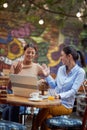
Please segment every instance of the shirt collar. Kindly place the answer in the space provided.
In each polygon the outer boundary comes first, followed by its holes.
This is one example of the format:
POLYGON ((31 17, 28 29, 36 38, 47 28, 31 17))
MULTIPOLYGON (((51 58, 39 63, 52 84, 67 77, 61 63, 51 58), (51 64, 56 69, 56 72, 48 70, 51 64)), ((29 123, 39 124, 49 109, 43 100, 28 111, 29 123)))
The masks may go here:
MULTIPOLYGON (((78 67, 77 63, 71 70, 69 73, 70 74, 74 73, 77 69, 78 67)), ((66 72, 66 65, 65 67, 65 74, 66 72)))

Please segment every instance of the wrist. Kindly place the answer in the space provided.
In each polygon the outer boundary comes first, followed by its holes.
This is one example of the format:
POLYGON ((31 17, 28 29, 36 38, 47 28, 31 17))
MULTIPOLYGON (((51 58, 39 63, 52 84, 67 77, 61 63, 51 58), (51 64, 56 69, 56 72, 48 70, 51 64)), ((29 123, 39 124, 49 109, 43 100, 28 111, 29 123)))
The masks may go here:
POLYGON ((61 99, 61 96, 59 94, 59 99, 61 99))

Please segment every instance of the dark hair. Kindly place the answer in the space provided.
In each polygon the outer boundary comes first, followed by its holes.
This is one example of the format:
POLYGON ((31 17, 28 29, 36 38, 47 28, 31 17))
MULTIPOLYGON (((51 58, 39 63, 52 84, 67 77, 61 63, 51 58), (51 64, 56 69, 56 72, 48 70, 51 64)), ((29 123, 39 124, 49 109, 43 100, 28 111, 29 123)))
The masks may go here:
POLYGON ((37 51, 37 50, 36 46, 32 43, 29 43, 24 46, 24 51, 26 51, 26 49, 30 47, 35 49, 36 53, 37 51))
POLYGON ((75 62, 80 58, 81 63, 82 67, 86 67, 85 59, 83 53, 81 51, 77 51, 73 46, 65 46, 63 49, 64 53, 67 55, 71 54, 75 62))

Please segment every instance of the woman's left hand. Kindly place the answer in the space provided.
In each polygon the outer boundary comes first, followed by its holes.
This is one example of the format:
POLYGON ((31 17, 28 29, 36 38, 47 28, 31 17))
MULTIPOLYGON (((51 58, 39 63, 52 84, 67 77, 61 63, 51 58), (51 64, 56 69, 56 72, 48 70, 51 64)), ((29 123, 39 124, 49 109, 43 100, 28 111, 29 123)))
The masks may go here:
POLYGON ((50 74, 50 70, 49 66, 48 68, 46 64, 42 64, 42 69, 44 76, 48 77, 47 76, 50 74))
POLYGON ((55 99, 60 99, 60 97, 57 93, 55 96, 55 99))

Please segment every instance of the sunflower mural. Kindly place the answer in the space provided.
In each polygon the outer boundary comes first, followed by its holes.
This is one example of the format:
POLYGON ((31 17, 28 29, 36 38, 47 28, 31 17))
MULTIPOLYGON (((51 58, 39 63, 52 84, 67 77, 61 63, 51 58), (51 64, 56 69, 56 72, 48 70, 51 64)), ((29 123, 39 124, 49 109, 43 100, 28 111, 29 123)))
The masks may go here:
POLYGON ((18 58, 23 55, 23 44, 18 38, 12 37, 11 32, 10 26, 5 22, 7 21, 2 22, 4 23, 0 23, 0 70, 2 73, 3 69, 9 69, 14 59, 15 60, 18 58))
POLYGON ((60 54, 62 46, 61 45, 57 47, 56 45, 53 49, 48 50, 48 52, 47 56, 50 62, 49 62, 48 66, 52 67, 57 66, 60 62, 60 57, 59 59, 60 55, 60 54))
POLYGON ((14 38, 10 43, 6 44, 0 44, 0 70, 2 71, 3 68, 5 68, 9 69, 11 65, 13 60, 15 60, 19 58, 23 55, 23 45, 18 39, 14 38))
POLYGON ((18 58, 23 55, 23 45, 22 44, 18 39, 14 38, 13 41, 10 42, 8 48, 8 53, 7 57, 12 60, 14 60, 18 58))
POLYGON ((51 73, 55 73, 56 75, 57 71, 57 70, 61 63, 60 58, 60 54, 63 47, 64 38, 62 34, 60 34, 60 31, 55 26, 51 26, 47 28, 44 32, 42 36, 44 40, 48 42, 49 44, 49 45, 46 57, 47 57, 48 61, 48 65, 50 68, 51 73))

